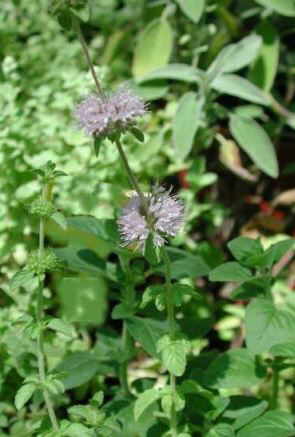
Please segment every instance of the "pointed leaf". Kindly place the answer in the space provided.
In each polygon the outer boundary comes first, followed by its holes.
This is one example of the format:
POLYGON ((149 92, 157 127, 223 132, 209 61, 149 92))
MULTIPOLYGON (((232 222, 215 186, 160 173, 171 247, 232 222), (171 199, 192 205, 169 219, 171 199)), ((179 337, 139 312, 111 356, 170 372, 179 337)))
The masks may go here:
POLYGON ((227 262, 217 267, 209 273, 209 277, 210 281, 221 282, 227 282, 231 281, 236 282, 240 282, 248 280, 251 278, 251 272, 236 262, 227 262))
POLYGON ((159 19, 156 19, 149 23, 147 27, 140 34, 135 51, 132 70, 135 77, 137 79, 144 76, 152 71, 164 66, 168 63, 173 47, 173 35, 172 30, 167 20, 163 18, 159 19))
POLYGON ((270 299, 260 297, 253 300, 248 306, 246 310, 245 324, 246 326, 246 339, 247 347, 252 354, 260 354, 264 352, 268 352, 272 346, 282 343, 295 341, 295 319, 294 314, 284 309, 279 309, 270 299))
POLYGON ((177 0, 177 2, 184 13, 189 18, 195 23, 198 23, 201 17, 205 7, 205 4, 206 0, 197 0, 199 1, 193 0, 177 0))
POLYGON ((234 74, 224 74, 217 76, 211 84, 211 87, 222 94, 226 94, 246 100, 251 102, 256 103, 267 106, 269 105, 269 100, 266 94, 259 88, 253 84, 248 80, 244 78, 234 74))
POLYGON ((17 409, 18 410, 19 410, 29 401, 36 389, 36 384, 32 383, 29 383, 22 386, 17 392, 15 398, 15 405, 17 409))
POLYGON ((194 92, 189 92, 184 94, 180 101, 173 123, 173 140, 176 160, 183 161, 191 151, 193 143, 194 137, 201 123, 202 117, 202 111, 204 104, 204 100, 199 98, 194 92))
POLYGON ((239 115, 232 115, 230 119, 230 131, 243 150, 247 153, 257 166, 259 168, 271 177, 276 178, 279 171, 275 148, 268 135, 258 123, 252 119, 238 116, 239 115))
POLYGON ((293 415, 284 411, 267 411, 264 415, 259 417, 249 424, 244 427, 237 433, 237 437, 278 437, 284 437, 293 436, 295 431, 293 424, 293 415))
POLYGON ((134 415, 136 422, 142 414, 151 404, 155 402, 159 399, 161 394, 160 390, 152 388, 141 393, 135 402, 134 411, 134 415))

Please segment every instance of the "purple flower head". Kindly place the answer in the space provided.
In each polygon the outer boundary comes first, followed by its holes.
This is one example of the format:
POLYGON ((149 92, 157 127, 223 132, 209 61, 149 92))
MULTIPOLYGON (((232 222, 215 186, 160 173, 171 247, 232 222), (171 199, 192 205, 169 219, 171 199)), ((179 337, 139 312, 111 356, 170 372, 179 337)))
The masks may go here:
POLYGON ((118 220, 119 229, 124 246, 134 245, 144 251, 145 243, 151 231, 153 234, 153 242, 156 247, 160 247, 166 243, 164 236, 175 236, 179 230, 183 223, 184 217, 184 209, 183 205, 176 197, 171 195, 171 188, 168 192, 162 187, 157 186, 151 193, 145 194, 147 205, 149 219, 146 218, 138 194, 133 194, 127 205, 123 209, 121 215, 118 220))
POLYGON ((135 123, 136 118, 144 115, 146 111, 145 103, 127 87, 120 87, 117 91, 107 96, 101 96, 97 94, 92 94, 87 97, 79 104, 77 106, 74 112, 74 116, 77 120, 80 127, 89 135, 97 137, 101 135, 105 136, 109 134, 124 130, 131 126, 135 123))

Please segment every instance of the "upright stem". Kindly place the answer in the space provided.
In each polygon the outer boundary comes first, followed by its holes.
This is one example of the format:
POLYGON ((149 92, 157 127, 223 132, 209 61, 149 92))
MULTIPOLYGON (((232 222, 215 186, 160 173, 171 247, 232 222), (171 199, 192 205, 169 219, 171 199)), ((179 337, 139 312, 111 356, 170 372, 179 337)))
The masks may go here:
POLYGON ((271 399, 270 404, 271 409, 275 409, 278 407, 278 403, 279 385, 279 370, 275 367, 273 368, 272 383, 272 395, 271 399))
POLYGON ((98 92, 101 96, 104 96, 103 90, 100 84, 96 74, 95 71, 89 52, 87 45, 82 32, 78 18, 72 14, 72 20, 74 28, 76 31, 83 50, 85 56, 91 72, 93 78, 98 92))
MULTIPOLYGON (((43 394, 45 403, 52 426, 55 431, 58 431, 59 427, 52 402, 48 391, 45 386, 46 380, 46 369, 44 348, 43 327, 43 317, 44 313, 43 308, 43 278, 39 275, 39 282, 37 299, 37 303, 36 316, 38 327, 37 348, 38 370, 40 381, 43 387, 43 394)), ((42 257, 44 249, 44 219, 40 217, 39 236, 39 259, 42 257)), ((46 186, 43 191, 43 198, 46 194, 46 186)))
MULTIPOLYGON (((171 273, 170 260, 165 248, 163 248, 163 255, 165 267, 166 279, 166 297, 167 315, 169 327, 169 336, 173 339, 175 335, 175 320, 174 305, 171 299, 171 273)), ((176 379, 175 375, 170 372, 170 383, 172 394, 173 400, 171 410, 170 423, 171 437, 177 437, 177 420, 175 407, 176 389, 176 379)))
MULTIPOLYGON (((121 387, 125 395, 129 395, 130 393, 128 383, 128 373, 129 351, 133 349, 134 345, 134 341, 129 332, 127 326, 126 322, 124 319, 123 324, 121 340, 122 355, 126 355, 124 361, 121 362, 119 371, 119 375, 121 387)), ((129 305, 133 305, 135 298, 135 293, 131 270, 130 267, 130 260, 125 258, 121 255, 119 255, 120 263, 123 271, 124 271, 126 279, 126 283, 123 284, 122 300, 126 302, 128 306, 129 305)))
POLYGON ((143 193, 140 188, 135 176, 132 171, 129 165, 127 157, 125 153, 119 140, 116 140, 116 145, 121 158, 123 164, 131 184, 134 188, 136 191, 140 199, 143 208, 145 213, 145 216, 148 217, 148 207, 146 199, 143 193))

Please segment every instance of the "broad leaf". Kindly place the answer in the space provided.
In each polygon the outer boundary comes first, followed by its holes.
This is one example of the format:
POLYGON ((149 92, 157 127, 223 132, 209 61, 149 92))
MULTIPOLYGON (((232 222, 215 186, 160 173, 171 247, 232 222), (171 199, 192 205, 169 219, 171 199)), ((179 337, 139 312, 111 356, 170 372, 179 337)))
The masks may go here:
POLYGON ((251 354, 245 349, 232 349, 217 357, 214 361, 210 363, 208 369, 204 372, 203 383, 208 386, 220 389, 244 388, 251 387, 259 383, 266 375, 265 370, 259 365, 251 354))
POLYGON ((173 47, 173 35, 172 30, 167 20, 163 18, 159 19, 156 19, 149 23, 147 27, 143 30, 139 36, 138 42, 136 46, 132 68, 133 74, 136 79, 141 78, 152 71, 164 66, 168 63, 173 47))
POLYGON ((73 327, 70 323, 64 321, 64 320, 57 318, 51 318, 47 326, 48 328, 57 332, 59 332, 71 338, 73 338, 75 334, 75 331, 73 327))
POLYGON ((87 277, 80 278, 76 276, 71 278, 63 278, 58 285, 58 292, 60 297, 62 313, 65 318, 70 321, 75 322, 89 323, 99 325, 103 323, 105 319, 107 308, 107 303, 106 296, 107 290, 105 281, 101 278, 87 277))
POLYGON ((162 360, 163 364, 168 370, 170 372, 176 376, 180 376, 184 373, 186 365, 186 356, 190 349, 190 345, 188 341, 182 338, 178 339, 172 339, 167 335, 166 335, 160 339, 157 344, 157 350, 161 355, 162 360))
POLYGON ((241 262, 245 261, 245 265, 247 262, 247 258, 251 256, 259 255, 263 253, 263 248, 259 240, 257 240, 245 237, 238 237, 228 243, 228 247, 231 252, 236 259, 236 260, 241 262))
POLYGON ((197 0, 199 1, 193 0, 176 0, 179 5, 181 9, 185 14, 189 18, 195 23, 198 23, 201 17, 205 7, 205 4, 206 0, 197 0))
POLYGON ((32 383, 28 383, 24 385, 17 391, 15 398, 15 405, 17 410, 19 410, 29 401, 36 389, 36 384, 32 383))
POLYGON ((250 157, 258 167, 268 175, 274 178, 278 176, 279 169, 275 150, 274 146, 265 130, 255 121, 253 119, 241 117, 237 115, 232 115, 230 119, 230 130, 233 136, 240 146, 250 157))
POLYGON ((146 75, 138 80, 139 83, 154 80, 168 79, 173 80, 177 80, 192 83, 196 83, 199 77, 199 73, 197 69, 191 66, 184 64, 176 63, 174 64, 170 64, 165 67, 160 68, 146 75))
POLYGON ((293 424, 293 415, 288 413, 284 411, 268 411, 263 415, 244 427, 237 433, 237 437, 284 437, 293 436, 295 431, 293 424))
POLYGON ((279 356, 289 358, 295 358, 295 340, 294 342, 277 344, 271 347, 270 352, 273 356, 279 356))
POLYGON ((293 0, 254 0, 258 3, 279 13, 283 15, 292 17, 295 16, 295 1, 293 0))
POLYGON ((180 101, 176 114, 173 121, 173 141, 175 153, 174 155, 176 160, 183 161, 191 151, 195 135, 200 125, 202 118, 202 111, 204 103, 204 99, 198 99, 198 96, 193 92, 189 92, 184 94, 180 101))
POLYGON ((295 341, 295 318, 293 314, 285 310, 279 309, 271 300, 264 298, 257 298, 248 305, 246 312, 246 316, 245 320, 246 328, 246 340, 249 351, 254 354, 260 354, 264 352, 268 352, 272 346, 282 343, 295 341))
POLYGON ((231 281, 236 282, 242 282, 251 279, 251 272, 247 269, 236 262, 227 262, 220 265, 210 272, 209 277, 210 281, 217 282, 227 282, 231 281))
POLYGON ((212 428, 211 428, 209 432, 205 434, 205 437, 235 437, 235 434, 233 429, 231 425, 220 423, 222 424, 218 424, 212 428))
POLYGON ((244 299, 250 299, 254 297, 261 296, 265 296, 269 293, 271 286, 271 277, 266 276, 264 277, 255 277, 248 281, 246 281, 238 287, 231 292, 231 299, 235 299, 239 300, 244 299))
POLYGON ((251 35, 246 37, 237 43, 229 45, 222 49, 215 60, 210 66, 207 73, 212 81, 217 76, 223 73, 229 73, 237 71, 243 68, 251 63, 256 57, 259 51, 261 44, 261 37, 256 35, 251 35))
POLYGON ((134 415, 136 422, 142 414, 151 404, 155 402, 159 399, 161 394, 160 390, 152 388, 141 393, 135 402, 134 411, 134 415))
POLYGON ((212 83, 211 82, 211 87, 217 91, 222 94, 226 94, 246 100, 255 103, 268 106, 269 104, 269 100, 266 94, 259 88, 248 80, 244 78, 234 74, 223 74, 216 77, 212 83))
POLYGON ((79 386, 84 384, 93 378, 97 372, 99 368, 100 364, 98 360, 91 353, 87 352, 74 352, 68 356, 56 367, 55 371, 60 372, 65 375, 61 378, 65 389, 71 389, 79 386))
POLYGON ((268 21, 263 21, 257 29, 257 33, 262 37, 263 42, 258 56, 251 68, 249 76, 250 81, 266 91, 270 91, 274 82, 278 67, 280 45, 278 32, 274 26, 268 21))
POLYGON ((267 409, 268 405, 266 401, 255 398, 254 397, 237 395, 231 397, 230 402, 223 416, 223 417, 232 421, 232 425, 235 431, 239 429, 251 422, 260 415, 267 409))
POLYGON ((128 330, 133 338, 140 343, 144 350, 149 354, 154 357, 159 357, 157 350, 157 343, 160 338, 167 330, 167 326, 166 322, 162 322, 151 319, 145 318, 135 317, 126 320, 126 323, 128 330))
POLYGON ((34 279, 34 273, 28 270, 23 269, 17 272, 11 279, 9 283, 10 289, 12 290, 17 289, 20 287, 25 287, 33 283, 34 279))

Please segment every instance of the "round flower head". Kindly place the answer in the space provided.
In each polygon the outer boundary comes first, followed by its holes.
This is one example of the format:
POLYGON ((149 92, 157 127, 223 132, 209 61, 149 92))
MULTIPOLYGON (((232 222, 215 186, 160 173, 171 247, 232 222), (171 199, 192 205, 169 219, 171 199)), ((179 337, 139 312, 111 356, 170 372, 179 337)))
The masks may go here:
POLYGON ((133 125, 137 117, 143 116, 146 111, 145 103, 127 87, 121 87, 115 92, 107 96, 101 96, 97 94, 92 94, 87 97, 79 104, 77 106, 74 112, 74 115, 78 122, 78 125, 89 135, 97 137, 101 135, 103 136, 127 129, 133 125))
POLYGON ((167 191, 162 187, 156 187, 152 192, 144 195, 146 200, 148 213, 148 220, 145 215, 138 194, 133 194, 127 205, 123 209, 118 221, 121 237, 125 246, 134 245, 144 251, 146 241, 150 233, 153 232, 153 242, 156 247, 161 247, 166 241, 163 236, 175 236, 183 223, 184 215, 184 209, 182 203, 174 196, 170 195, 171 189, 167 191))

